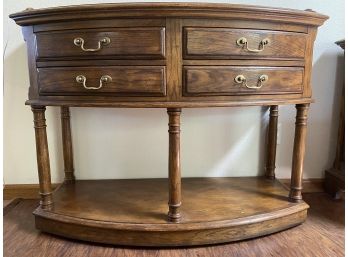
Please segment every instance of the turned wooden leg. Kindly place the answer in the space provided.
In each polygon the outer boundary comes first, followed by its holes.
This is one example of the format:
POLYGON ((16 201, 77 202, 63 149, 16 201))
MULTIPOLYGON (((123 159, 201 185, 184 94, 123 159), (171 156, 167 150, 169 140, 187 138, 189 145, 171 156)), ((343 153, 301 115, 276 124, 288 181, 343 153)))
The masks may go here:
POLYGON ((291 182, 289 197, 290 201, 297 202, 302 200, 301 189, 302 191, 302 182, 303 166, 305 151, 306 130, 307 126, 307 116, 308 112, 309 104, 297 104, 296 107, 297 111, 295 127, 295 134, 293 152, 291 182))
POLYGON ((47 139, 46 127, 45 112, 46 108, 43 106, 32 106, 32 110, 34 118, 34 124, 36 141, 37 161, 39 179, 40 187, 40 193, 41 199, 40 204, 42 209, 49 209, 53 206, 52 196, 52 192, 50 170, 50 166, 48 146, 47 139))
POLYGON ((276 158, 277 138, 278 116, 278 106, 274 105, 275 106, 270 106, 269 123, 267 137, 267 145, 266 156, 265 175, 266 177, 271 179, 275 179, 275 164, 276 158))
POLYGON ((169 221, 176 222, 180 220, 181 216, 179 210, 180 205, 181 207, 181 178, 180 155, 180 120, 181 108, 168 108, 167 110, 169 117, 169 153, 169 203, 168 201, 169 208, 168 217, 169 221))
POLYGON ((70 112, 69 107, 61 107, 61 115, 62 137, 63 147, 64 169, 65 175, 64 182, 67 183, 72 183, 75 181, 74 170, 73 158, 72 139, 71 133, 70 116, 70 112))

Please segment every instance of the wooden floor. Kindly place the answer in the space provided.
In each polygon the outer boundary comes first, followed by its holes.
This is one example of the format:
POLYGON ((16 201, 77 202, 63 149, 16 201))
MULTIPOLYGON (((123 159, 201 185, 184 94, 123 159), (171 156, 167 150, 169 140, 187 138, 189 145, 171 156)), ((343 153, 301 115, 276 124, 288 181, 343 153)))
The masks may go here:
POLYGON ((127 257, 136 256, 147 257, 149 256, 164 257, 174 256, 201 257, 205 256, 212 257, 221 257, 246 256, 250 257, 277 256, 288 257, 286 256, 317 257, 335 257, 344 256, 344 201, 333 201, 325 193, 312 193, 304 195, 306 202, 311 206, 308 219, 304 224, 294 228, 268 236, 240 242, 204 247, 153 249, 108 246, 68 240, 58 237, 38 232, 34 227, 34 219, 31 213, 38 205, 38 200, 22 200, 8 206, 4 216, 4 257, 61 257, 65 256, 100 257, 114 257, 123 256, 127 257))

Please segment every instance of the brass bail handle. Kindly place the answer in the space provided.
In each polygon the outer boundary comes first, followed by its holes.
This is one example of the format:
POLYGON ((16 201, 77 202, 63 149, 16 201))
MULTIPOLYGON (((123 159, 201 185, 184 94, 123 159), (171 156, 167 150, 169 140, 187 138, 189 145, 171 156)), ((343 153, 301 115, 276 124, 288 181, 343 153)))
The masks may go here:
POLYGON ((260 41, 258 49, 253 49, 249 48, 248 43, 248 42, 247 38, 243 37, 240 37, 236 42, 237 45, 240 46, 250 52, 257 52, 255 53, 262 52, 264 50, 266 45, 270 44, 270 40, 267 38, 263 39, 260 41))
POLYGON ((263 74, 264 75, 259 76, 258 81, 256 86, 249 86, 247 83, 247 78, 243 75, 237 75, 234 80, 235 80, 236 83, 241 84, 250 89, 260 89, 264 84, 264 83, 268 81, 268 76, 263 74))
POLYGON ((74 39, 74 43, 76 46, 80 46, 83 51, 88 52, 94 52, 99 51, 101 50, 103 45, 105 46, 106 45, 110 44, 111 41, 109 37, 104 37, 98 41, 98 47, 94 49, 85 48, 84 45, 85 42, 83 38, 76 38, 74 39))
POLYGON ((104 83, 112 82, 112 78, 108 75, 103 75, 100 79, 99 87, 90 87, 86 86, 86 80, 87 80, 85 76, 83 75, 78 75, 76 78, 76 82, 81 83, 85 89, 92 90, 97 90, 103 87, 104 83))

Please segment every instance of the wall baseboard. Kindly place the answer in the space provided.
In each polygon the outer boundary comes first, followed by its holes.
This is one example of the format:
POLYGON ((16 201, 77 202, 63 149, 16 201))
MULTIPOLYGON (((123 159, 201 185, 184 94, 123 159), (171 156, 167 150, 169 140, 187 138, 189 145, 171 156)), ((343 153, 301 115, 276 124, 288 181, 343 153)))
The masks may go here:
MULTIPOLYGON (((308 179, 303 179, 302 185, 303 187, 302 193, 313 193, 324 192, 324 179, 322 178, 310 178, 308 179)), ((278 179, 284 186, 288 191, 290 188, 290 179, 278 179)))
MULTIPOLYGON (((7 184, 9 185, 4 185, 3 192, 3 199, 5 200, 9 200, 18 198, 27 199, 39 199, 39 184, 7 184)), ((60 184, 58 183, 56 184, 52 184, 52 190, 55 190, 60 184)))
MULTIPOLYGON (((3 193, 3 200, 9 200, 18 198, 27 199, 39 199, 39 184, 10 184, 4 186, 3 193)), ((314 178, 310 179, 303 179, 303 193, 311 193, 324 192, 323 183, 324 185, 324 178, 314 178)), ((290 187, 290 179, 278 179, 284 186, 288 191, 290 187)), ((54 190, 61 184, 57 183, 58 184, 52 184, 52 190, 54 190)))

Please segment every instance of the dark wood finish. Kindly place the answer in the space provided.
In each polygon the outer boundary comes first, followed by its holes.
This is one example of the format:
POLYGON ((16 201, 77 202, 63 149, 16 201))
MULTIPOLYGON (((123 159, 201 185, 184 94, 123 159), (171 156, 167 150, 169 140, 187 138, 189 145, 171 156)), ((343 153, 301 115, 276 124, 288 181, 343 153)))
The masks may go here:
MULTIPOLYGON (((265 95, 264 99, 256 100, 248 99, 250 96, 244 95, 248 98, 244 101, 234 101, 224 102, 218 101, 202 102, 197 100, 197 98, 194 100, 189 97, 184 97, 188 99, 184 101, 159 103, 149 97, 147 101, 119 102, 116 101, 112 103, 108 102, 101 102, 97 101, 91 102, 85 102, 83 103, 71 100, 63 100, 53 101, 49 100, 45 101, 41 100, 40 101, 34 100, 27 100, 26 103, 28 105, 35 105, 38 103, 45 104, 49 104, 52 106, 59 106, 84 107, 102 107, 125 108, 192 108, 215 107, 235 107, 258 106, 281 105, 289 104, 308 103, 312 103, 315 101, 310 98, 302 98, 298 99, 294 98, 290 98, 287 100, 275 100, 270 98, 277 96, 275 95, 265 95), (188 102, 189 99, 192 102, 188 102)), ((133 96, 133 100, 139 100, 139 98, 134 98, 133 96)))
POLYGON ((101 67, 81 67, 59 68, 42 68, 38 69, 40 93, 42 95, 84 95, 82 94, 93 95, 113 94, 120 95, 151 95, 165 96, 166 92, 165 81, 165 68, 160 66, 159 67, 147 66, 103 66, 101 67), (99 87, 101 76, 108 75, 112 78, 112 82, 103 83, 102 89, 94 90, 88 90, 80 83, 76 82, 76 77, 83 74, 86 78, 86 87, 99 87))
MULTIPOLYGON (((79 67, 112 66, 144 66, 145 63, 147 67, 148 66, 162 66, 166 65, 166 59, 151 59, 145 61, 141 59, 103 59, 99 59, 87 60, 77 58, 73 60, 39 60, 36 62, 38 68, 59 67, 79 67)), ((303 65, 303 61, 294 63, 291 60, 290 65, 303 65)), ((289 63, 286 62, 283 64, 289 66, 289 63)))
MULTIPOLYGON (((345 84, 343 84, 342 93, 340 98, 339 118, 339 122, 338 135, 336 149, 336 154, 333 166, 334 169, 343 171, 343 175, 344 174, 344 170, 345 164, 344 166, 345 160, 345 156, 344 158, 345 152, 345 84)), ((336 42, 344 51, 345 49, 345 40, 341 40, 341 41, 336 42)))
POLYGON ((345 49, 345 39, 341 40, 340 40, 336 42, 335 43, 340 46, 344 51, 345 49))
POLYGON ((278 181, 261 178, 243 177, 245 178, 184 178, 182 183, 184 203, 181 208, 182 217, 179 223, 172 223, 165 219, 167 183, 166 179, 109 180, 77 181, 73 184, 64 184, 54 195, 55 206, 54 212, 36 209, 34 213, 36 217, 36 226, 41 230, 72 238, 107 243, 126 245, 161 246, 195 245, 239 240, 271 233, 300 224, 305 220, 308 205, 303 202, 293 203, 287 200, 287 192, 278 181))
POLYGON ((270 20, 260 20, 256 22, 248 17, 244 17, 243 19, 238 18, 234 19, 219 19, 203 18, 205 17, 199 18, 193 17, 191 18, 183 19, 182 22, 183 27, 200 28, 227 28, 238 29, 259 30, 280 31, 289 32, 308 33, 308 27, 300 23, 296 24, 279 22, 273 22, 270 20), (233 20, 233 24, 231 24, 231 20, 233 20))
POLYGON ((301 93, 302 91, 303 79, 303 68, 297 68, 253 67, 227 66, 184 66, 184 95, 208 95, 251 94, 259 95, 260 94, 282 94, 301 93), (246 83, 253 87, 258 86, 258 80, 261 75, 267 75, 269 79, 264 84, 260 89, 252 89, 248 88, 243 84, 238 84, 234 79, 239 75, 244 75, 247 79, 246 83))
POLYGON ((258 21, 279 22, 292 25, 295 24, 321 26, 324 22, 329 17, 312 11, 303 11, 291 9, 231 4, 193 3, 118 3, 114 4, 105 4, 89 5, 69 6, 57 8, 49 8, 33 10, 26 10, 10 15, 10 18, 14 19, 20 26, 64 21, 78 21, 90 19, 138 18, 147 18, 172 17, 195 18, 209 18, 240 19, 252 21, 258 21))
POLYGON ((128 179, 106 180, 78 180, 73 184, 64 184, 54 193, 55 207, 54 213, 93 221, 107 221, 111 223, 104 226, 120 226, 124 228, 153 229, 161 229, 168 226, 174 231, 180 228, 184 228, 183 224, 191 224, 191 228, 205 228, 212 227, 214 222, 241 223, 238 219, 286 208, 301 208, 307 206, 303 201, 300 205, 288 201, 287 192, 279 181, 266 179, 262 177, 233 177, 229 178, 182 178, 182 195, 186 202, 181 207, 182 218, 180 223, 171 223, 166 218, 168 185, 166 178, 150 179, 128 179), (249 202, 263 202, 255 214, 254 205, 249 202), (95 208, 97 204, 109 207, 103 208, 95 208), (249 203, 243 201, 248 194, 249 203))
POLYGON ((207 65, 207 63, 212 66, 254 66, 256 62, 258 66, 263 67, 301 67, 305 65, 305 61, 303 60, 274 60, 262 59, 255 61, 257 60, 249 59, 235 59, 231 60, 231 59, 226 60, 226 59, 215 60, 187 59, 183 59, 182 62, 184 66, 202 66, 207 65))
POLYGON ((12 210, 21 200, 22 199, 16 198, 9 200, 3 200, 3 216, 4 216, 12 210))
POLYGON ((165 42, 165 29, 162 27, 143 27, 139 24, 137 28, 119 28, 115 29, 111 28, 96 29, 85 31, 80 30, 58 31, 37 33, 36 37, 37 41, 37 58, 41 59, 65 57, 78 57, 91 58, 91 56, 95 59, 100 58, 104 58, 108 59, 113 58, 125 59, 130 58, 135 58, 139 59, 144 58, 164 58, 165 56, 164 48, 165 42), (89 48, 93 49, 98 47, 98 40, 99 40, 105 37, 109 37, 111 42, 107 45, 101 47, 101 50, 93 52, 87 52, 82 50, 80 46, 76 46, 74 43, 74 38, 82 38, 85 42, 85 48, 89 48))
POLYGON ((51 182, 50 167, 48 147, 47 139, 46 126, 45 112, 46 108, 42 106, 32 106, 32 110, 34 118, 34 123, 36 144, 37 160, 38 171, 40 186, 40 191, 39 193, 41 197, 40 205, 42 209, 51 209, 53 204, 52 197, 52 189, 51 182))
POLYGON ((325 183, 324 181, 325 192, 326 192, 331 195, 334 199, 338 200, 344 197, 345 187, 345 178, 344 169, 342 170, 338 170, 334 168, 325 171, 325 183))
POLYGON ((180 150, 180 122, 181 108, 168 108, 169 124, 168 122, 169 131, 169 158, 168 165, 169 197, 169 203, 168 201, 169 208, 168 217, 169 221, 180 222, 181 216, 179 209, 181 205, 181 173, 180 150))
MULTIPOLYGON (((3 191, 3 197, 4 201, 6 201, 17 198, 26 199, 39 199, 39 184, 5 184, 3 191)), ((302 184, 303 188, 302 193, 320 193, 324 192, 324 178, 311 178, 307 179, 303 179, 302 184)), ((285 179, 276 179, 287 189, 285 190, 290 190, 291 178, 285 179)), ((61 184, 52 183, 53 191, 61 186, 61 184)))
POLYGON ((226 28, 184 28, 184 37, 185 41, 184 50, 184 58, 193 59, 199 58, 202 59, 230 59, 251 58, 271 58, 281 58, 285 59, 298 58, 304 58, 305 54, 305 46, 307 38, 306 34, 300 33, 271 31, 263 30, 232 29, 226 28), (245 37, 248 41, 249 47, 253 49, 258 49, 261 41, 266 38, 270 40, 269 44, 265 46, 265 50, 257 53, 247 51, 245 47, 238 46, 236 42, 240 37, 245 37))
POLYGON ((62 25, 62 22, 43 23, 34 25, 34 32, 60 31, 65 30, 71 30, 94 29, 117 28, 129 28, 142 27, 140 28, 150 27, 154 28, 159 27, 165 27, 166 24, 166 20, 162 18, 155 18, 151 19, 145 18, 134 19, 134 18, 111 19, 105 18, 107 19, 101 19, 93 20, 95 19, 68 21, 67 19, 62 25))
MULTIPOLYGON (((302 188, 304 188, 300 191, 303 193, 320 193, 324 192, 324 179, 322 178, 311 178, 309 179, 303 179, 302 182, 302 188)), ((279 182, 282 183, 287 190, 290 190, 291 183, 291 179, 278 179, 279 182)))
MULTIPOLYGON (((181 31, 182 27, 181 24, 182 20, 169 18, 166 21, 166 25, 167 39, 166 46, 168 56, 167 57, 167 71, 171 71, 167 72, 167 76, 168 98, 170 101, 161 106, 173 107, 172 106, 167 105, 171 102, 175 102, 179 100, 182 94, 182 90, 181 71, 182 67, 181 48, 182 43, 181 38, 181 31)), ((180 105, 174 107, 182 107, 180 105)))
POLYGON ((9 16, 23 27, 23 34, 27 43, 30 77, 29 97, 26 104, 32 105, 37 126, 38 164, 43 205, 35 211, 36 225, 41 230, 69 237, 99 242, 133 245, 165 246, 207 244, 238 240, 268 234, 300 224, 305 220, 307 205, 301 201, 301 181, 304 150, 305 118, 309 103, 313 103, 310 79, 311 75, 313 45, 318 28, 328 17, 314 12, 240 5, 195 3, 126 3, 76 6, 23 11, 9 16), (155 180, 144 181, 92 182, 66 183, 54 193, 54 208, 46 209, 52 205, 46 132, 44 126, 44 110, 43 106, 61 106, 62 110, 63 143, 66 181, 73 182, 73 160, 69 113, 69 107, 103 107, 166 108, 169 116, 169 182, 165 188, 155 180), (277 194, 279 186, 276 181, 263 178, 246 179, 196 180, 186 191, 184 184, 183 196, 184 202, 181 207, 180 140, 180 119, 181 109, 194 107, 271 106, 271 113, 266 170, 267 177, 274 177, 276 133, 275 107, 282 104, 297 104, 298 108, 290 199, 282 193, 277 194), (270 41, 261 52, 249 52, 235 43, 239 37, 246 37, 250 48, 258 48, 259 41, 267 37, 270 41), (85 39, 85 48, 96 48, 100 39, 106 36, 110 38, 110 43, 93 52, 86 52, 74 44, 74 38, 79 37, 85 39), (245 75, 247 84, 234 82, 237 75, 245 75), (268 75, 268 80, 261 85, 259 81, 260 75, 268 75), (75 80, 78 75, 86 76, 86 87, 81 80, 75 80), (112 78, 102 83, 103 75, 108 75, 112 78), (260 86, 252 89, 246 86, 260 86), (169 190, 169 202, 166 196, 169 190))
MULTIPOLYGON (((345 84, 343 84, 342 93, 340 98, 339 115, 339 124, 337 136, 335 160, 331 169, 325 171, 325 191, 329 194, 336 199, 340 199, 342 196, 345 189, 345 84)), ((335 43, 340 46, 345 51, 345 40, 340 40, 335 43)))
MULTIPOLYGON (((153 107, 170 108, 224 106, 240 106, 254 104, 258 105, 259 101, 276 101, 290 104, 295 99, 299 101, 311 101, 311 88, 310 84, 313 44, 318 26, 322 24, 328 17, 311 11, 301 11, 263 7, 221 4, 175 3, 144 3, 142 4, 107 4, 72 7, 64 7, 56 9, 29 10, 11 15, 16 22, 23 26, 24 35, 28 45, 31 74, 31 84, 28 105, 51 105, 115 107, 153 107), (127 94, 106 97, 99 93, 90 98, 87 94, 51 95, 39 93, 37 73, 36 69, 31 69, 37 65, 41 68, 56 67, 86 67, 125 66, 139 65, 154 66, 166 66, 166 75, 168 86, 168 94, 162 98, 163 94, 149 97, 146 92, 137 94, 136 101, 127 94), (268 67, 289 67, 303 69, 303 79, 300 92, 296 87, 296 95, 290 93, 266 95, 262 94, 247 94, 239 95, 228 93, 220 95, 213 92, 203 98, 198 95, 187 98, 183 96, 182 69, 182 63, 186 66, 245 65, 259 68, 268 67), (251 36, 255 37, 267 35, 274 39, 263 52, 256 54, 234 54, 231 60, 183 60, 182 55, 186 46, 184 29, 195 31, 203 30, 212 31, 226 31, 235 35, 242 33, 246 36, 251 36), (150 41, 155 45, 158 50, 161 43, 161 53, 166 56, 166 60, 160 60, 158 56, 152 55, 141 56, 137 55, 128 55, 120 56, 117 51, 127 51, 128 47, 132 48, 133 44, 125 44, 109 53, 106 47, 95 53, 91 52, 76 56, 74 53, 66 54, 67 47, 62 47, 61 57, 53 57, 57 43, 62 35, 64 43, 74 52, 77 48, 70 37, 77 33, 88 36, 88 42, 95 41, 98 33, 124 31, 135 31, 139 29, 151 34, 144 38, 150 37, 149 42, 143 42, 137 39, 134 44, 142 43, 151 48, 150 41), (35 60, 36 47, 43 49, 51 49, 49 54, 43 54, 47 57, 35 60), (139 103, 152 101, 149 106, 139 103), (126 59, 116 60, 122 56, 126 59), (95 57, 100 55, 103 60, 95 57), (287 54, 277 55, 282 52, 287 54), (264 58, 258 58, 261 54, 264 58), (195 63, 191 61, 202 61, 195 63), (281 46, 286 43, 286 47, 281 46), (135 60, 126 60, 130 58, 135 60)), ((196 39, 198 46, 209 39, 202 36, 202 42, 196 39)), ((140 47, 136 49, 145 53, 147 48, 140 47)), ((228 46, 235 47, 236 42, 228 42, 228 46)), ((134 42, 132 37, 126 37, 126 41, 134 42)), ((209 47, 218 47, 220 44, 211 44, 209 47)), ((204 46, 205 52, 209 46, 204 46)), ((250 47, 254 47, 252 41, 250 47)), ((217 87, 216 83, 211 87, 217 87)))
POLYGON ((295 134, 293 150, 292 168, 291 177, 291 186, 289 196, 290 200, 297 202, 302 200, 302 196, 301 192, 302 188, 302 184, 303 166, 305 150, 305 145, 307 129, 307 119, 309 104, 297 104, 296 107, 297 111, 295 127, 295 134))
POLYGON ((345 103, 345 96, 344 98, 345 93, 344 86, 341 94, 339 116, 340 114, 339 120, 339 124, 336 149, 336 154, 334 162, 333 167, 338 170, 344 170, 344 165, 345 143, 344 145, 345 139, 345 118, 344 120, 345 114, 345 109, 344 111, 345 103))
POLYGON ((314 44, 313 44, 309 42, 314 42, 317 34, 317 29, 313 28, 314 27, 309 27, 308 30, 308 38, 306 46, 306 51, 305 64, 304 68, 305 68, 304 80, 303 97, 311 97, 312 95, 311 77, 312 72, 313 54, 313 50, 314 44))
POLYGON ((74 170, 73 156, 72 137, 71 132, 70 115, 70 111, 69 107, 67 107, 63 106, 62 108, 61 106, 61 116, 62 136, 63 152, 64 166, 64 170, 65 174, 64 181, 66 183, 72 183, 75 181, 74 170))
POLYGON ((33 27, 31 26, 27 26, 22 28, 22 32, 25 40, 26 42, 28 58, 28 62, 29 76, 30 82, 28 95, 28 99, 38 101, 39 96, 38 91, 37 79, 36 58, 35 59, 36 51, 36 42, 35 35, 33 32, 33 27))
POLYGON ((37 205, 37 201, 33 200, 23 200, 14 208, 4 216, 3 227, 3 246, 4 256, 8 257, 29 256, 51 256, 55 254, 62 257, 73 256, 98 256, 109 257, 120 256, 135 257, 139 256, 148 257, 156 256, 161 257, 203 256, 216 257, 247 256, 308 256, 325 257, 330 256, 343 257, 345 245, 344 242, 345 235, 344 212, 344 202, 332 201, 325 193, 315 193, 313 194, 304 194, 304 199, 311 205, 306 222, 297 227, 267 236, 244 241, 214 245, 191 247, 169 248, 119 247, 89 243, 85 243, 77 240, 69 240, 46 233, 41 233, 34 228, 34 223, 32 217, 32 211, 37 205))
POLYGON ((266 159, 265 157, 266 162, 265 169, 265 175, 266 177, 271 179, 275 179, 275 171, 276 165, 275 167, 276 159, 277 138, 278 120, 278 106, 274 105, 271 105, 269 111, 269 120, 267 138, 266 159))

